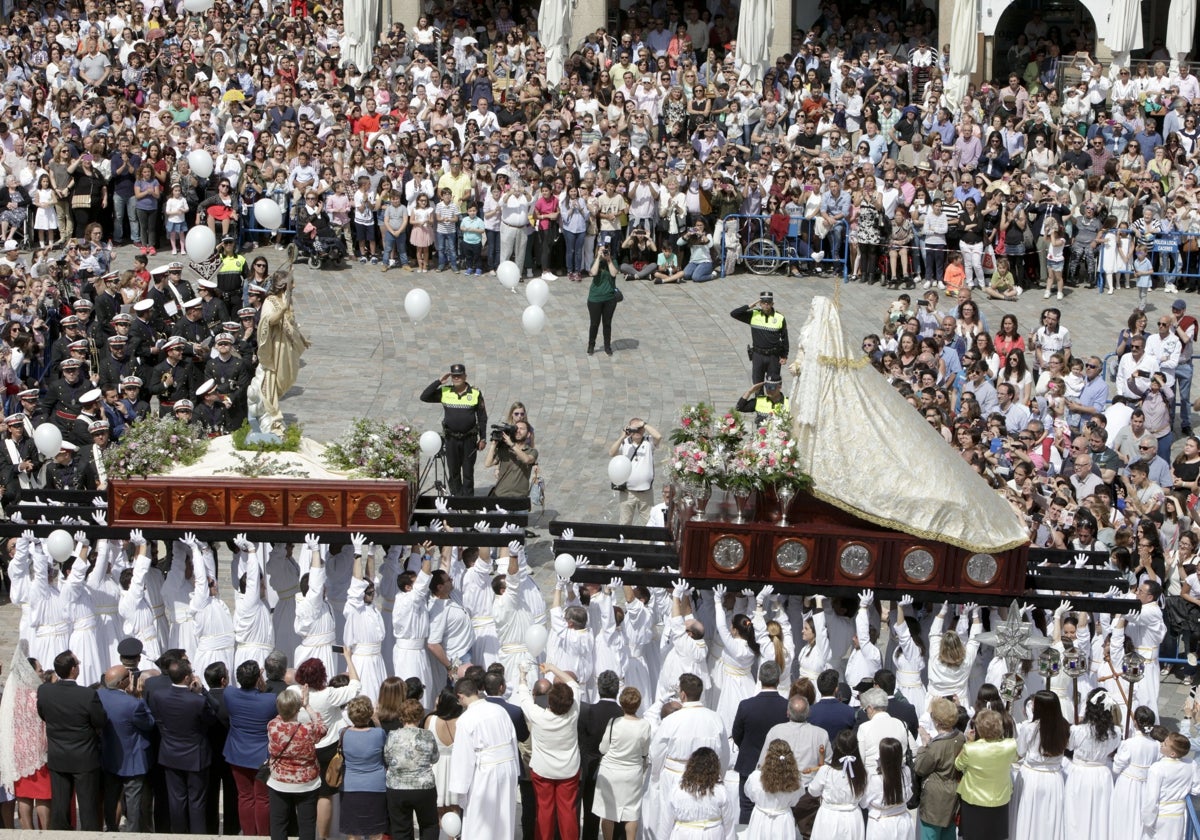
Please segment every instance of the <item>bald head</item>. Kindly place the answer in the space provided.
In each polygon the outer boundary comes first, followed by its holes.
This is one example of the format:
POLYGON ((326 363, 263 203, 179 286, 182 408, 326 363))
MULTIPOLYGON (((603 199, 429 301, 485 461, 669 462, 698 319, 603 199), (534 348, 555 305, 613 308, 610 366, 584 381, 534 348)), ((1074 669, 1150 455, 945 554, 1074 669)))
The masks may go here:
POLYGON ((700 621, 693 619, 686 621, 685 628, 688 635, 693 639, 698 640, 704 638, 704 626, 700 621))
POLYGON ((123 665, 114 665, 104 673, 103 680, 105 687, 109 689, 120 689, 129 676, 129 670, 123 665))

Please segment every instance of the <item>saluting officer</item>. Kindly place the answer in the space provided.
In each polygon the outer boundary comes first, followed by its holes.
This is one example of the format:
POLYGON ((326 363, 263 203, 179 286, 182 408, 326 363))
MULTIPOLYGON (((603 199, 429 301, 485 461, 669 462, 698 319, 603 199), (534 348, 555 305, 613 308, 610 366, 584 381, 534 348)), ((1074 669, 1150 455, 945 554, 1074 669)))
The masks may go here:
POLYGON ((733 318, 751 326, 752 344, 747 348, 752 364, 751 382, 760 384, 769 376, 777 381, 781 381, 781 366, 786 363, 790 347, 785 317, 774 310, 773 292, 762 291, 758 303, 737 307, 730 313, 733 318))
POLYGON ((782 415, 790 412, 790 400, 782 394, 780 380, 768 376, 765 380, 752 386, 735 405, 738 411, 747 411, 754 410, 756 414, 756 422, 760 425, 764 423, 773 415, 782 415))
POLYGON ((484 398, 480 390, 467 382, 465 365, 457 363, 450 366, 450 372, 431 383, 420 395, 421 402, 441 403, 444 409, 443 432, 451 496, 474 496, 474 469, 477 453, 485 447, 483 433, 487 428, 487 414, 484 398))
POLYGON ((159 397, 159 416, 167 416, 178 401, 190 396, 194 391, 193 383, 194 367, 183 361, 183 352, 187 343, 182 337, 173 336, 163 344, 163 351, 166 355, 164 361, 154 367, 149 376, 148 390, 150 395, 159 397))

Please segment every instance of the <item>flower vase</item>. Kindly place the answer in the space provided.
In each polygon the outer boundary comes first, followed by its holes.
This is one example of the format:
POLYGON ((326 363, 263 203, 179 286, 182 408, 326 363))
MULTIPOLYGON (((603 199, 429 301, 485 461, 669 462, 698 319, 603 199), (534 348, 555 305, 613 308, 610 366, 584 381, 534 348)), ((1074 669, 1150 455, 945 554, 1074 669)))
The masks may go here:
POLYGON ((790 504, 795 495, 795 488, 788 484, 777 484, 776 494, 779 501, 780 513, 779 527, 786 527, 789 525, 788 516, 790 504))
POLYGON ((707 484, 701 484, 696 487, 694 492, 695 504, 695 512, 693 519, 700 521, 706 520, 706 509, 711 497, 711 486, 707 484))
POLYGON ((750 489, 741 487, 733 489, 733 495, 735 500, 737 511, 737 515, 734 521, 735 524, 744 524, 746 520, 745 516, 751 493, 750 489))

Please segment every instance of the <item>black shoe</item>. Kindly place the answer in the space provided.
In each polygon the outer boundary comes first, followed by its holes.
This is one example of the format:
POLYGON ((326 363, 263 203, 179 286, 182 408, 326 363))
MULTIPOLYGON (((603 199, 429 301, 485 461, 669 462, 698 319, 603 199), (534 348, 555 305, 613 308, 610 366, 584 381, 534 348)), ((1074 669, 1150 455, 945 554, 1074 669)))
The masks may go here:
POLYGON ((610 345, 605 345, 604 351, 608 356, 612 356, 614 351, 610 345))
POLYGON ((1181 433, 1185 436, 1191 436, 1193 433, 1192 427, 1188 426, 1183 426, 1181 429, 1181 433))
POLYGON ((590 344, 587 348, 587 354, 589 355, 593 355, 595 351, 595 346, 590 344))

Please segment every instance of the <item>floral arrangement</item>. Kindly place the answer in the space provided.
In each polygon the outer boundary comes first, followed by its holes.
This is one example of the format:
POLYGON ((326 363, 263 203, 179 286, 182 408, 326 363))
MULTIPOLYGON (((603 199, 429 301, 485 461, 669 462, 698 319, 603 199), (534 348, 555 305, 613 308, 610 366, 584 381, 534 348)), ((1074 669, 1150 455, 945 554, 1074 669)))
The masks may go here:
POLYGON ((104 467, 109 479, 125 479, 162 474, 176 466, 186 466, 194 463, 202 457, 208 448, 208 440, 200 427, 183 423, 170 416, 160 417, 150 416, 130 426, 120 441, 103 452, 104 467))
POLYGON ((686 441, 675 446, 669 466, 672 475, 678 482, 708 484, 714 482, 722 467, 719 459, 715 457, 715 453, 700 441, 686 441))
POLYGON ((715 485, 724 490, 749 492, 769 485, 786 486, 796 489, 804 489, 811 485, 811 479, 799 469, 797 444, 791 436, 791 419, 786 414, 773 416, 752 432, 747 432, 745 417, 735 409, 721 414, 705 402, 683 407, 678 427, 670 434, 674 446, 667 467, 673 479, 682 483, 708 486, 715 485))
POLYGON ((267 442, 247 443, 246 439, 252 428, 247 420, 243 425, 232 433, 233 449, 243 451, 268 452, 282 451, 287 452, 295 452, 299 450, 302 436, 302 428, 298 423, 287 426, 283 438, 280 442, 267 442))
POLYGON ((250 478, 283 477, 293 477, 302 478, 310 476, 308 472, 296 466, 272 458, 267 452, 259 451, 248 458, 236 452, 232 453, 237 461, 235 465, 223 468, 217 472, 232 474, 250 478))
POLYGON ((337 441, 329 445, 324 452, 324 461, 334 469, 351 472, 360 477, 409 481, 414 482, 418 479, 420 447, 418 431, 407 421, 400 421, 390 425, 378 420, 362 418, 354 421, 348 431, 337 441))
POLYGON ((785 413, 772 415, 764 424, 758 427, 746 449, 746 457, 754 464, 754 470, 764 485, 789 486, 795 489, 804 489, 811 486, 811 478, 801 471, 798 466, 799 453, 796 442, 792 437, 790 417, 785 413))

